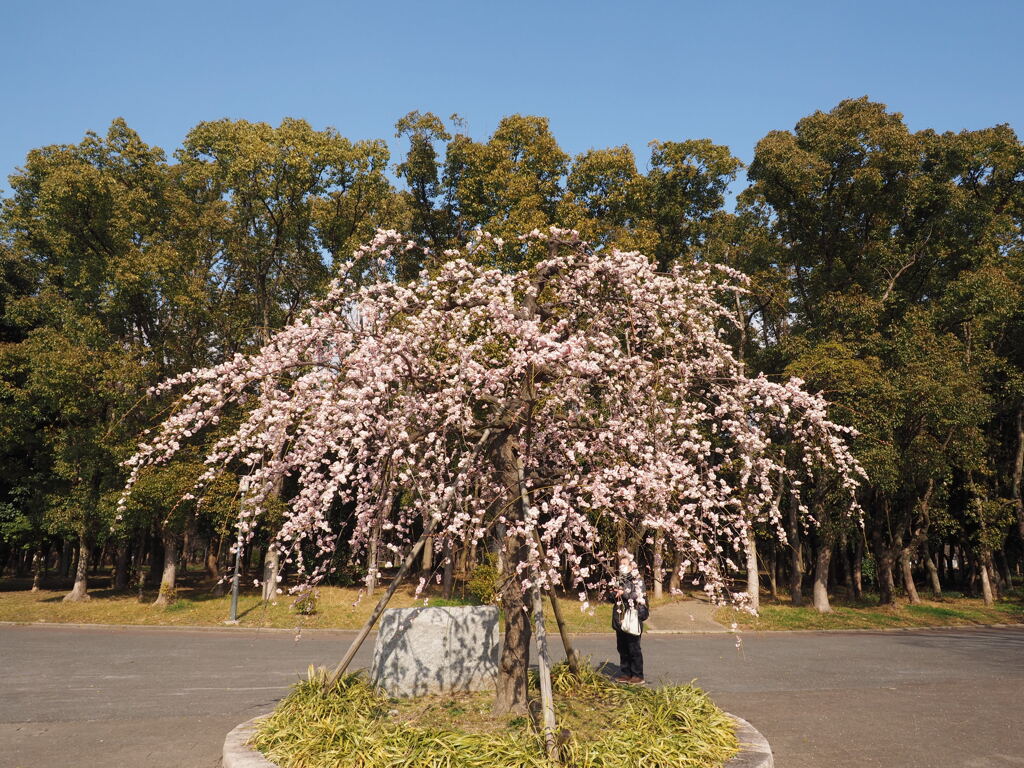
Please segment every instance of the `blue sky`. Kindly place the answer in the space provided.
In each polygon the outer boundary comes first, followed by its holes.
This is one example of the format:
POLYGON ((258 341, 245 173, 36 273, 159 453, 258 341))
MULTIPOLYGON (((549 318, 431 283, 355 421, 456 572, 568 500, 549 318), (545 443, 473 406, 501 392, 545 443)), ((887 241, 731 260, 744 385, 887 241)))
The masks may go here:
POLYGON ((1024 125, 1022 90, 1024 5, 1020 0, 930 1, 681 0, 658 2, 561 1, 496 3, 487 1, 383 2, 220 0, 161 2, 4 0, 0 6, 0 59, 4 75, 0 143, 0 176, 7 178, 33 146, 79 141, 86 130, 102 131, 120 115, 148 142, 172 151, 196 122, 223 117, 279 122, 285 116, 302 117, 317 127, 333 125, 349 138, 392 138, 394 121, 413 108, 463 116, 473 137, 486 138, 502 115, 517 113, 546 115, 559 142, 569 152, 630 143, 644 165, 647 141, 709 137, 749 161, 755 142, 769 130, 790 128, 801 116, 865 94, 904 114, 911 129, 959 130, 1009 122, 1019 133, 1024 125))

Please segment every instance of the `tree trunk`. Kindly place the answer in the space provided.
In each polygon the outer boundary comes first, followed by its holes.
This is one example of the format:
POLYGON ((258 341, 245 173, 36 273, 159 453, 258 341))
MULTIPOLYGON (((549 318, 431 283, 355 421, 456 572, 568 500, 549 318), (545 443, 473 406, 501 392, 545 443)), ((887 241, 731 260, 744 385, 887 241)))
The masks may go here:
POLYGON ((760 590, 759 573, 757 553, 756 534, 752 523, 747 528, 746 547, 746 564, 747 580, 746 591, 748 596, 750 608, 756 612, 760 610, 759 595, 760 590))
POLYGON ((674 552, 672 560, 673 564, 669 578, 669 590, 670 594, 675 594, 681 591, 681 583, 682 579, 681 572, 682 555, 678 552, 674 552))
POLYGON ((653 583, 653 594, 655 600, 660 600, 663 595, 663 583, 664 579, 663 566, 664 534, 662 530, 658 529, 655 533, 653 549, 653 561, 652 565, 653 573, 652 579, 653 583))
POLYGON ((378 551, 380 535, 380 526, 374 525, 371 531, 368 548, 366 588, 369 596, 373 595, 377 585, 377 579, 379 567, 378 556, 378 551))
POLYGON ((935 562, 930 552, 927 540, 922 545, 922 552, 929 577, 932 593, 935 598, 941 598, 942 594, 942 588, 939 573, 935 562))
POLYGON ((265 601, 272 601, 276 596, 279 583, 281 567, 280 553, 278 548, 272 541, 268 548, 264 559, 262 593, 262 599, 265 601))
POLYGON ((791 554, 790 565, 790 589, 792 604, 797 607, 803 605, 802 588, 803 567, 802 548, 799 536, 798 513, 796 502, 792 499, 789 508, 787 537, 791 554))
POLYGON ((164 560, 163 555, 164 551, 160 536, 151 534, 148 537, 150 544, 148 548, 148 560, 149 566, 145 581, 146 587, 157 587, 160 583, 162 574, 161 570, 164 560))
MULTIPOLYGON (((501 597, 505 628, 504 639, 500 654, 495 707, 496 714, 525 714, 527 710, 527 677, 531 632, 529 608, 517 578, 507 578, 501 597)), ((526 549, 522 541, 514 537, 509 537, 505 549, 505 558, 509 573, 514 574, 519 563, 526 559, 526 549)))
POLYGON ((853 599, 862 600, 864 595, 863 578, 864 542, 861 535, 857 535, 855 538, 853 554, 853 599))
POLYGON ((987 551, 983 551, 979 570, 983 597, 985 606, 992 606, 994 602, 993 590, 989 576, 989 570, 988 566, 992 556, 987 551))
POLYGON ((768 571, 770 594, 773 600, 778 600, 778 585, 777 570, 778 566, 777 547, 777 543, 774 535, 771 539, 769 549, 769 562, 768 571))
POLYGON ((32 583, 31 592, 40 592, 44 561, 44 559, 41 545, 35 549, 32 558, 32 583))
POLYGON ((124 540, 117 545, 115 566, 114 583, 114 589, 117 591, 125 591, 128 587, 129 575, 128 571, 130 548, 129 540, 124 540))
POLYGON ((1016 510, 1019 534, 1022 542, 1024 539, 1024 498, 1022 498, 1022 481, 1024 481, 1024 403, 1018 407, 1016 415, 1017 446, 1013 465, 1011 485, 1011 496, 1016 510))
POLYGON ((209 579, 215 582, 221 578, 218 561, 218 557, 220 545, 219 540, 215 549, 212 535, 208 545, 205 561, 205 566, 207 573, 209 579))
POLYGON ((833 544, 831 536, 820 536, 818 550, 815 562, 815 569, 813 589, 813 606, 820 613, 832 613, 828 595, 828 582, 830 565, 832 554, 833 544))
POLYGON ((173 602, 175 595, 176 578, 179 538, 176 533, 167 530, 162 534, 163 554, 163 566, 158 595, 153 604, 155 606, 166 606, 173 602))
POLYGON ((913 549, 910 545, 901 549, 900 562, 904 586, 910 603, 916 605, 921 604, 921 600, 917 591, 914 581, 912 565, 912 553, 913 549))
POLYGON ((79 542, 77 563, 73 588, 62 600, 68 602, 77 602, 89 600, 88 587, 87 583, 89 563, 91 554, 91 548, 86 536, 82 535, 79 542))

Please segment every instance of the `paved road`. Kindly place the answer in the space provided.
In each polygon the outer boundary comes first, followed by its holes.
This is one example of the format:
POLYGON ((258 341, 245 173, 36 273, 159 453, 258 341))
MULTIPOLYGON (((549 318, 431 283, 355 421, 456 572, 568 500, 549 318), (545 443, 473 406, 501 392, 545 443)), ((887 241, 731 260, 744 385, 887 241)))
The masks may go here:
MULTIPOLYGON (((649 635, 643 640, 649 679, 682 682, 697 679, 723 707, 747 718, 765 733, 774 747, 778 768, 915 768, 1024 766, 1024 629, 997 629, 885 633, 745 634, 741 654, 728 635, 649 635)), ((189 630, 0 626, 0 767, 145 766, 149 768, 215 768, 224 735, 235 724, 268 710, 310 663, 323 664, 336 660, 352 633, 336 632, 307 633, 297 642, 291 633, 244 630, 204 631, 189 630)), ((614 656, 613 637, 606 635, 579 635, 580 648, 597 660, 614 656)), ((367 664, 369 647, 357 657, 357 664, 367 664)))

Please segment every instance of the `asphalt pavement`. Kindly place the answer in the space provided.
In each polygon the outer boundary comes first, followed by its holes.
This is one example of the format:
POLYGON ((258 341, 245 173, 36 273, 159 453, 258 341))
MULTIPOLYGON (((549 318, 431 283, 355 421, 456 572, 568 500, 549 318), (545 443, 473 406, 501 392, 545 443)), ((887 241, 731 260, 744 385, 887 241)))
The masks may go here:
MULTIPOLYGON (((643 642, 648 678, 654 682, 698 682, 726 709, 751 721, 771 742, 779 768, 942 768, 999 768, 1024 765, 1024 628, 901 631, 897 632, 791 633, 744 633, 739 650, 729 634, 646 635, 643 642)), ((269 710, 310 664, 327 665, 338 659, 354 633, 326 631, 303 633, 239 629, 210 630, 0 625, 0 768, 98 767, 215 768, 225 734, 236 724, 269 710)), ((578 647, 596 661, 615 658, 613 635, 578 635, 578 647)), ((356 658, 356 666, 369 664, 372 636, 356 658)))

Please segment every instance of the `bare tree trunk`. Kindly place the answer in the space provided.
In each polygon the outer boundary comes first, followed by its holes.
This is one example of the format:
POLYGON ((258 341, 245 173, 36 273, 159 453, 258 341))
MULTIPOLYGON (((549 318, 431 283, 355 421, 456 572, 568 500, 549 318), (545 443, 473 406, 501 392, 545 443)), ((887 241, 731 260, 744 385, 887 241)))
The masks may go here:
POLYGON ((451 599, 453 591, 455 563, 455 558, 456 554, 454 548, 451 543, 448 543, 445 548, 444 562, 442 580, 442 594, 445 599, 451 599))
POLYGON ((840 534, 839 546, 842 557, 842 563, 847 594, 850 599, 858 599, 857 588, 854 575, 853 562, 848 539, 845 532, 840 534))
POLYGON ((682 555, 678 551, 674 551, 672 559, 672 566, 669 578, 669 593, 675 594, 681 591, 681 583, 682 579, 681 572, 682 555))
POLYGON ((72 558, 72 549, 70 541, 63 539, 57 567, 58 578, 63 579, 67 578, 70 567, 70 562, 72 558))
POLYGON ((125 591, 128 587, 129 576, 128 571, 130 548, 130 544, 127 539, 120 542, 117 546, 114 581, 114 589, 118 591, 125 591))
POLYGON ((942 589, 938 569, 929 549, 927 540, 922 543, 922 554, 924 558, 929 577, 932 593, 935 598, 941 598, 942 594, 942 589))
POLYGON ((660 600, 663 595, 663 578, 664 580, 663 565, 664 533, 660 528, 655 533, 653 549, 653 595, 655 600, 660 600))
POLYGON ((1016 415, 1017 446, 1013 465, 1011 485, 1011 496, 1016 510, 1019 534, 1022 541, 1024 541, 1024 498, 1022 498, 1022 480, 1024 480, 1024 403, 1018 407, 1016 415))
POLYGON ((271 601, 276 597, 279 583, 281 568, 280 550, 272 541, 268 547, 264 560, 263 572, 262 597, 263 601, 271 601))
POLYGON ((813 606, 820 613, 832 613, 828 595, 828 585, 829 571, 833 545, 832 536, 821 536, 816 557, 813 590, 813 606))
POLYGON ((215 582, 219 580, 221 576, 218 564, 219 541, 215 549, 213 538, 211 535, 206 554, 205 565, 207 573, 209 579, 215 582))
POLYGON ((901 549, 900 562, 904 586, 909 600, 911 604, 918 605, 921 601, 914 582, 912 564, 912 546, 906 546, 901 549))
POLYGON ((1013 588, 1012 575, 1009 565, 1009 559, 1006 554, 1005 543, 1003 548, 997 552, 997 558, 1000 571, 1001 581, 1004 586, 1004 590, 1009 590, 1013 588))
POLYGON ((759 611, 760 603, 760 585, 755 527, 751 524, 747 528, 746 551, 746 562, 747 582, 746 591, 748 596, 750 608, 755 611, 759 611))
POLYGON ((82 534, 79 541, 77 565, 75 572, 75 580, 72 590, 62 600, 68 602, 77 602, 89 600, 88 587, 88 572, 91 548, 86 536, 82 534))
POLYGON ((776 539, 772 535, 769 548, 769 564, 768 571, 770 594, 773 600, 778 600, 778 588, 777 567, 778 569, 777 544, 776 539))
POLYGON ((985 606, 992 606, 994 603, 994 596, 989 574, 989 564, 991 557, 989 552, 986 550, 982 552, 979 571, 981 580, 983 598, 985 606))
POLYGON ((791 554, 790 567, 790 587, 791 599, 794 606, 799 606, 803 605, 802 588, 803 566, 802 547, 799 535, 798 512, 796 504, 791 500, 789 507, 787 538, 791 554))
POLYGON ((175 595, 177 564, 179 541, 179 535, 167 529, 162 533, 163 553, 163 566, 161 580, 158 595, 153 604, 155 606, 166 606, 173 602, 175 595))
POLYGON ((40 591, 43 568, 43 554, 41 546, 37 546, 32 556, 32 584, 31 591, 36 592, 40 591))

